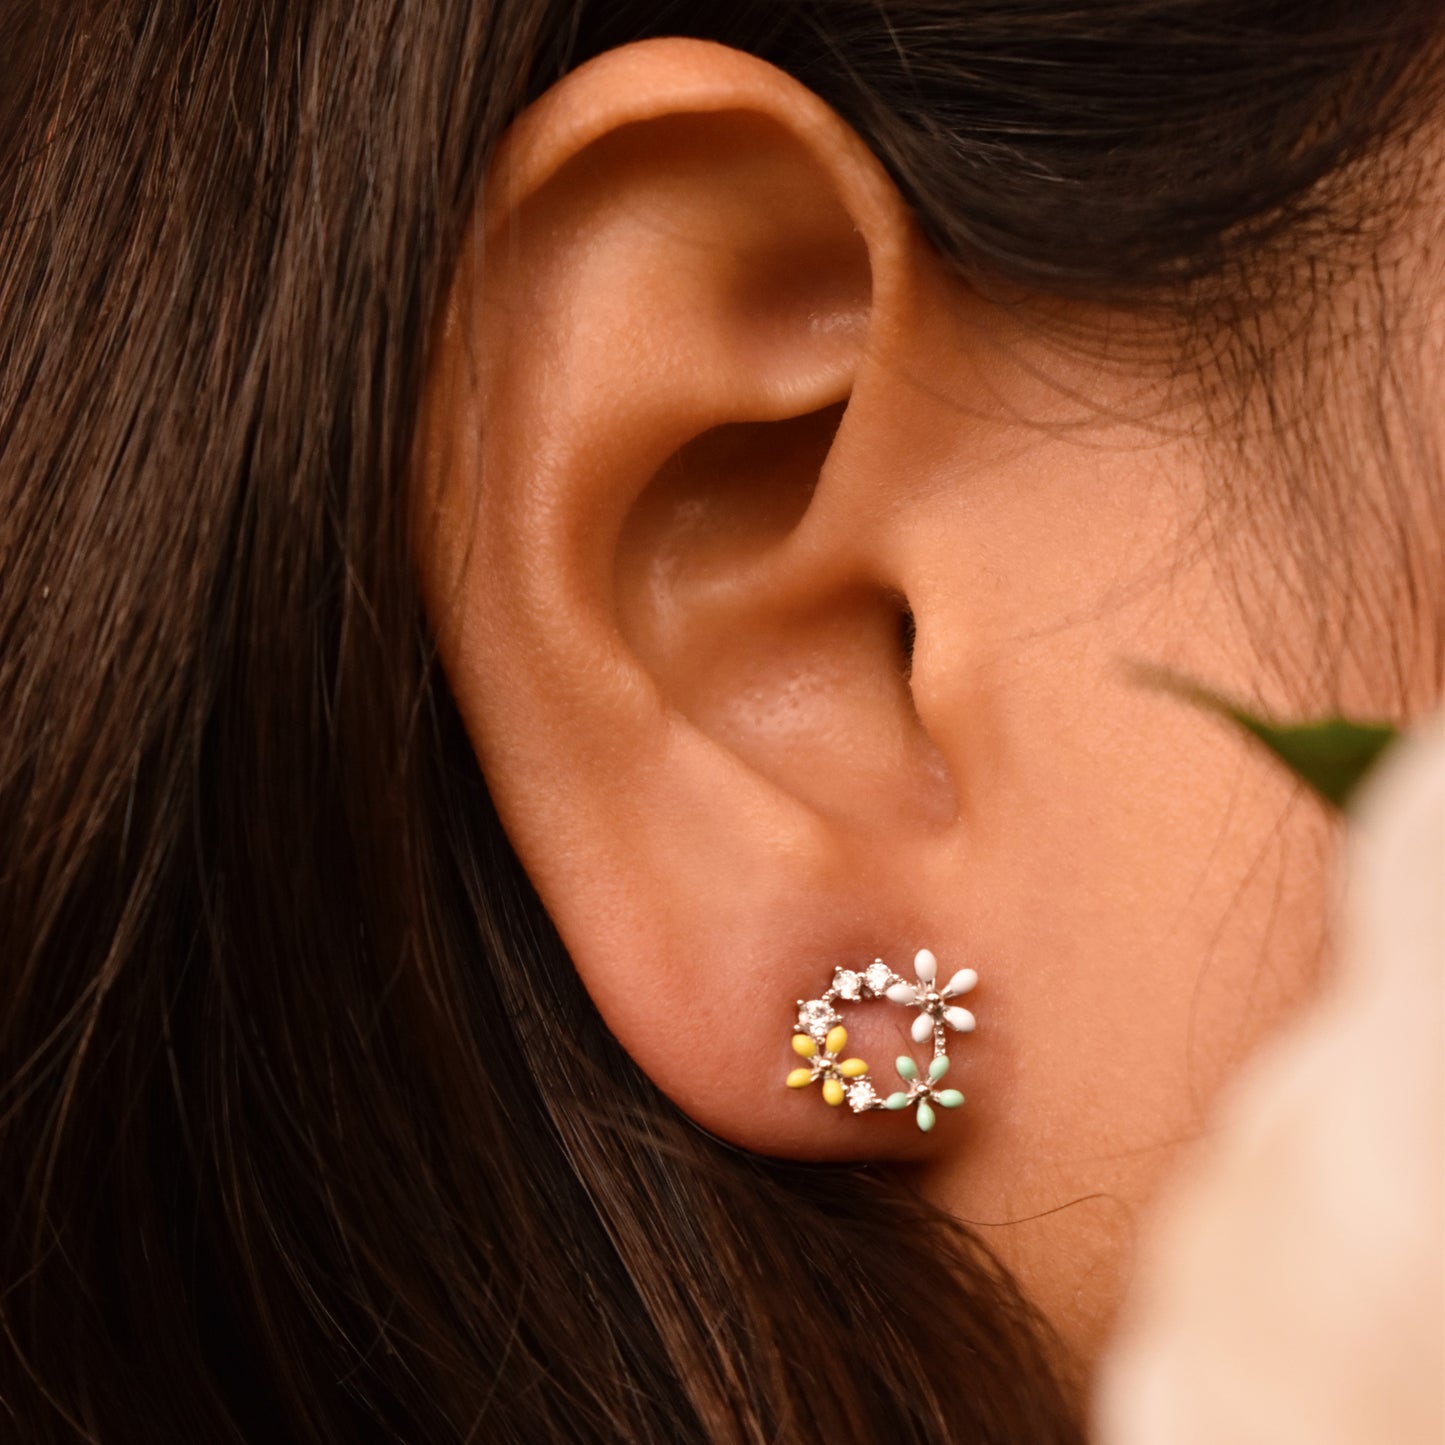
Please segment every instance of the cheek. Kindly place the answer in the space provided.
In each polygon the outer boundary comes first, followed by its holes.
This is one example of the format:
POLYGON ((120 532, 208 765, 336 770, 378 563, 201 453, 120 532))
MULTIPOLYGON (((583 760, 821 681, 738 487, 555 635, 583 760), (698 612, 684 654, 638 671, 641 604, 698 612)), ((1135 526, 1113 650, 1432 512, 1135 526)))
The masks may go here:
POLYGON ((1010 960, 1004 999, 1017 1107, 1026 1133, 1054 1133, 1060 1158, 1099 1148, 1139 1149, 1193 1130, 1219 1085, 1311 984, 1322 956, 1329 825, 1315 807, 1268 777, 1225 777, 1216 791, 1195 790, 1171 815, 1155 805, 1134 780, 1101 770, 1066 798, 1034 807, 1027 827, 1016 826, 983 867, 979 888, 992 884, 992 900, 978 905, 994 917, 1002 955, 1010 960))
POLYGON ((966 1156, 930 1169, 927 1188, 965 1218, 1010 1224, 987 1235, 1075 1346, 1089 1355, 1101 1337, 1127 1275, 1133 1235, 1147 1204, 1187 1143, 1199 1134, 1218 1089, 1312 989, 1321 967, 1335 837, 1332 820, 1259 754, 1205 718, 1120 692, 1109 708, 1072 708, 1064 666, 1054 704, 1030 692, 1031 717, 1010 719, 1013 762, 1002 761, 979 802, 979 831, 953 866, 959 934, 977 939, 979 1032, 960 1069, 975 1128, 966 1156))

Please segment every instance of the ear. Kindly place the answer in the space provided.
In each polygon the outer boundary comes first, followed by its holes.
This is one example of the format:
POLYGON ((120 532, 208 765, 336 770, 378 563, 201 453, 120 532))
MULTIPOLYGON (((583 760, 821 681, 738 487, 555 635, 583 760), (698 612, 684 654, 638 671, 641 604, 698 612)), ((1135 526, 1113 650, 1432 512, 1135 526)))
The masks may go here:
MULTIPOLYGON (((956 783, 910 692, 911 620, 896 518, 906 490, 928 484, 928 444, 898 445, 917 418, 899 402, 900 377, 918 372, 919 317, 935 304, 930 259, 892 182, 849 127, 795 81, 758 60, 705 43, 657 40, 608 53, 569 76, 517 122, 499 156, 450 294, 427 385, 420 445, 419 551, 424 590, 446 673, 508 833, 610 1029, 656 1083, 705 1127, 753 1149, 830 1156, 917 1146, 918 1130, 886 1113, 857 1117, 783 1086, 798 1001, 822 992, 837 964, 908 963, 934 936, 928 881, 948 874, 956 783)), ((889 1081, 908 1019, 848 1020, 889 1081)))

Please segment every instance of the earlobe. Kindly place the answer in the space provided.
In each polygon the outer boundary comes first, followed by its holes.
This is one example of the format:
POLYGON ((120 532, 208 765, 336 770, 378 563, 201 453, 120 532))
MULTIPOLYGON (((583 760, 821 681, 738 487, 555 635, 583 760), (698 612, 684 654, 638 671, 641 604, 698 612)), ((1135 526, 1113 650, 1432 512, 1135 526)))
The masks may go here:
POLYGON ((834 964, 925 941, 914 884, 955 811, 953 782, 913 705, 908 672, 906 603, 886 520, 896 500, 873 466, 871 373, 886 372, 918 249, 901 198, 856 135, 794 81, 754 59, 697 42, 654 42, 607 54, 567 79, 518 124, 499 159, 477 241, 460 265, 424 397, 418 537, 423 585, 448 678, 507 829, 609 1027, 660 1086, 710 1129, 757 1149, 842 1156, 876 1148, 877 1120, 819 1119, 782 1085, 779 1064, 797 1000, 825 987, 834 964))

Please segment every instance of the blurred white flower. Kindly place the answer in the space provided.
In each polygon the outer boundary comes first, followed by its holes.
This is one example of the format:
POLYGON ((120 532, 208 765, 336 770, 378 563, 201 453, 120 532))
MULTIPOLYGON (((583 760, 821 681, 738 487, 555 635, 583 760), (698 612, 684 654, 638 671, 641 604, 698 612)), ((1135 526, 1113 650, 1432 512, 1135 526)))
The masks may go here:
POLYGON ((1435 1445, 1445 1441, 1445 728, 1439 718, 1426 732, 1399 745, 1367 787, 1352 821, 1343 963, 1330 988, 1301 1023, 1260 1055, 1235 1090, 1196 1168, 1164 1210, 1148 1244, 1112 1355, 1104 1363, 1095 1399, 1098 1445, 1435 1445))

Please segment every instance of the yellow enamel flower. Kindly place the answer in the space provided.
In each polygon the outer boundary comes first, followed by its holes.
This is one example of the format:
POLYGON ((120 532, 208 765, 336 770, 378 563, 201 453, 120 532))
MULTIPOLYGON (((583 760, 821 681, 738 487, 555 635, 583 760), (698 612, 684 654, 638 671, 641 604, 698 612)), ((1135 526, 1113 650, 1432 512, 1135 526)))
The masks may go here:
POLYGON ((838 1059, 847 1042, 847 1030, 840 1024, 829 1030, 820 1049, 816 1038, 806 1033, 794 1034, 791 1047, 798 1056, 809 1061, 806 1066, 795 1068, 786 1076, 786 1086, 793 1088, 805 1087, 817 1079, 822 1079, 822 1092, 825 1102, 832 1106, 841 1105, 845 1096, 844 1080, 857 1078, 867 1073, 867 1064, 860 1058, 838 1059))

